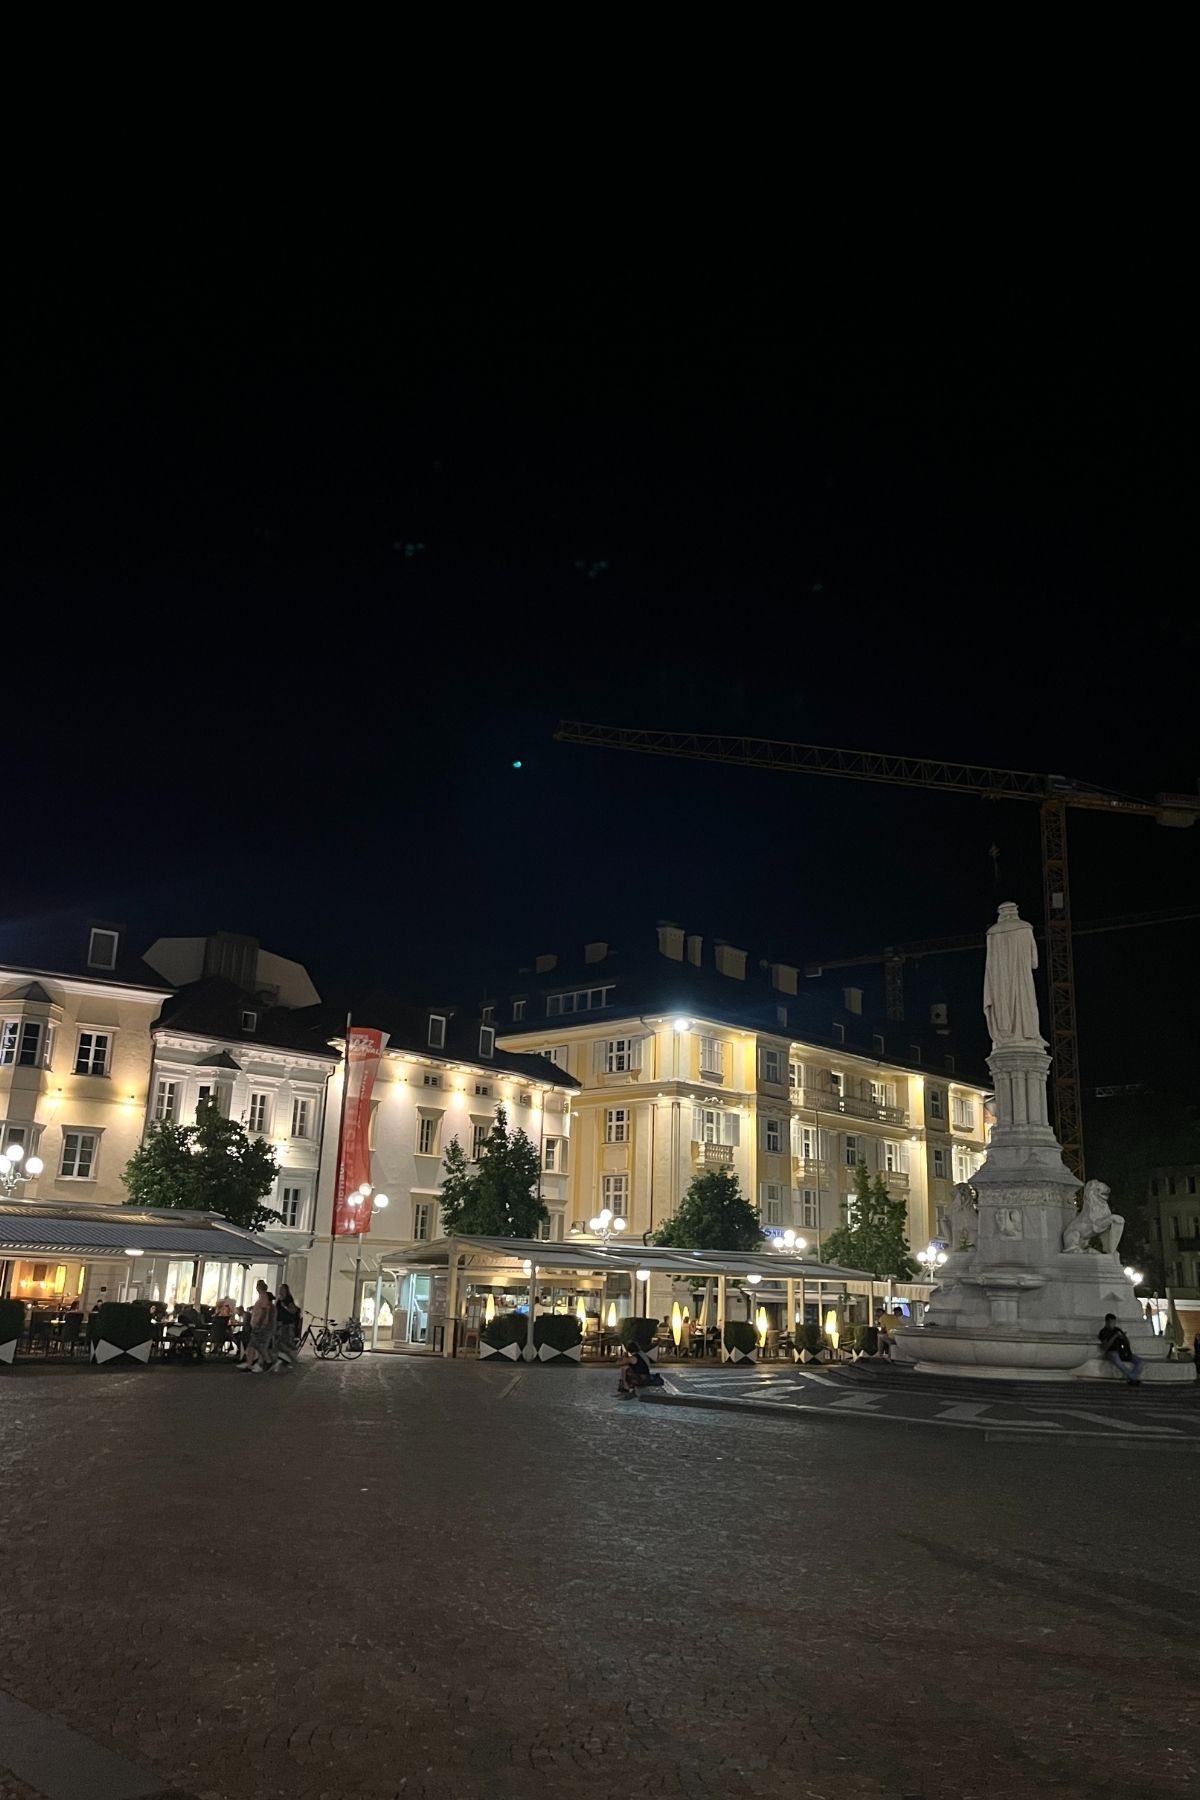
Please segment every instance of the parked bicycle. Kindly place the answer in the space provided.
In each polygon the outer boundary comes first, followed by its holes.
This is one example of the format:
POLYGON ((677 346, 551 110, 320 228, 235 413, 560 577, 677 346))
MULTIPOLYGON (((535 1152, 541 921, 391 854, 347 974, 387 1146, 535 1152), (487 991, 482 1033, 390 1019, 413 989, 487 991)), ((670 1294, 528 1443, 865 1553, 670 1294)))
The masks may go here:
POLYGON ((309 1315, 309 1322, 296 1347, 297 1356, 307 1342, 311 1344, 317 1357, 326 1360, 343 1357, 354 1361, 364 1353, 365 1344, 360 1323, 352 1318, 339 1325, 335 1319, 320 1319, 315 1315, 309 1315))

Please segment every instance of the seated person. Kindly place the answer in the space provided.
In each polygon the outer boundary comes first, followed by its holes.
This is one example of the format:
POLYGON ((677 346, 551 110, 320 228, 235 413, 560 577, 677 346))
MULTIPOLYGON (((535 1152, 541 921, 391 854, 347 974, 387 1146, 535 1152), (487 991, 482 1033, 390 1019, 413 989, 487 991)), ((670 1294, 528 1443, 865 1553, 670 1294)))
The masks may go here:
POLYGON ((631 1346, 627 1349, 621 1368, 617 1392, 620 1397, 634 1397, 640 1390, 649 1386, 651 1381, 651 1370, 643 1352, 635 1346, 631 1346))

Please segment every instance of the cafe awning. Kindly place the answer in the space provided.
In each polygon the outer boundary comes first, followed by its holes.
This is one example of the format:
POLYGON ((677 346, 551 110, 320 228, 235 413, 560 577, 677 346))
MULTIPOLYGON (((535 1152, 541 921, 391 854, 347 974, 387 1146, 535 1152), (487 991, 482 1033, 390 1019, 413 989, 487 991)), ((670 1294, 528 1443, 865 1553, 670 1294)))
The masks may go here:
POLYGON ((60 1256, 91 1260, 115 1259, 130 1250, 167 1258, 241 1262, 247 1264, 286 1261, 286 1252, 215 1214, 183 1210, 131 1208, 82 1204, 65 1207, 36 1202, 0 1202, 0 1257, 42 1258, 60 1256))
POLYGON ((774 1250, 731 1252, 671 1248, 624 1242, 523 1240, 488 1236, 457 1235, 380 1257, 381 1266, 406 1269, 448 1265, 451 1252, 468 1255, 473 1263, 532 1263, 542 1272, 613 1273, 633 1274, 640 1269, 673 1276, 693 1276, 702 1281, 723 1276, 737 1278, 752 1275, 775 1281, 799 1280, 872 1282, 878 1279, 868 1272, 817 1262, 774 1250))

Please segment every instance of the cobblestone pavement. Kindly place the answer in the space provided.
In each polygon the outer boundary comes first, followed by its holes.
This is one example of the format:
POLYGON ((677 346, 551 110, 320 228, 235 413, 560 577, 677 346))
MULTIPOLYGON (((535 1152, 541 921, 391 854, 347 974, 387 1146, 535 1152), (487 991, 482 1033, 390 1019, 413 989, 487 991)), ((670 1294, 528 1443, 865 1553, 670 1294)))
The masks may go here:
POLYGON ((1110 1800, 1195 1793, 1200 1736, 1195 1461, 1087 1438, 999 1442, 983 1433, 854 1427, 819 1415, 761 1416, 619 1403, 608 1371, 370 1358, 255 1379, 224 1370, 20 1370, 0 1378, 0 1513, 5 1531, 2 1687, 202 1800, 729 1800, 730 1794, 768 1800, 1110 1800))
POLYGON ((1200 1383, 1130 1386, 1119 1381, 1030 1384, 927 1376, 904 1366, 874 1361, 846 1367, 803 1367, 771 1361, 749 1370, 708 1364, 665 1364, 667 1398, 802 1416, 815 1412, 1004 1437, 1035 1435, 1085 1437, 1136 1444, 1158 1444, 1200 1452, 1200 1383))

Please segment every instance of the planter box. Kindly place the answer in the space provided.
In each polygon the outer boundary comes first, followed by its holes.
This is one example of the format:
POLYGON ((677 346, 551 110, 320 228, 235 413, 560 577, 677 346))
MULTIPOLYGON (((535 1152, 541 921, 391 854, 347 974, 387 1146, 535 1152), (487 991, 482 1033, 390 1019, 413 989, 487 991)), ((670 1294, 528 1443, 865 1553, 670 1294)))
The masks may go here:
POLYGON ((9 1365, 13 1364, 17 1343, 17 1339, 12 1339, 0 1344, 0 1365, 9 1365))
POLYGON ((478 1355, 480 1360, 488 1360, 501 1359, 512 1361, 518 1360, 522 1354, 522 1346, 515 1344, 509 1344, 499 1348, 494 1347, 481 1341, 479 1345, 478 1355))
POLYGON ((729 1360, 734 1363, 753 1363, 757 1361, 758 1352, 754 1350, 747 1352, 734 1348, 729 1351, 729 1360))
POLYGON ((542 1362, 580 1363, 582 1354, 582 1344, 574 1345, 563 1351, 558 1350, 547 1344, 543 1344, 538 1348, 537 1359, 542 1362))
POLYGON ((97 1364, 105 1364, 115 1359, 127 1357, 143 1364, 148 1364, 151 1351, 151 1340, 125 1348, 100 1338, 91 1345, 91 1361, 97 1364))

